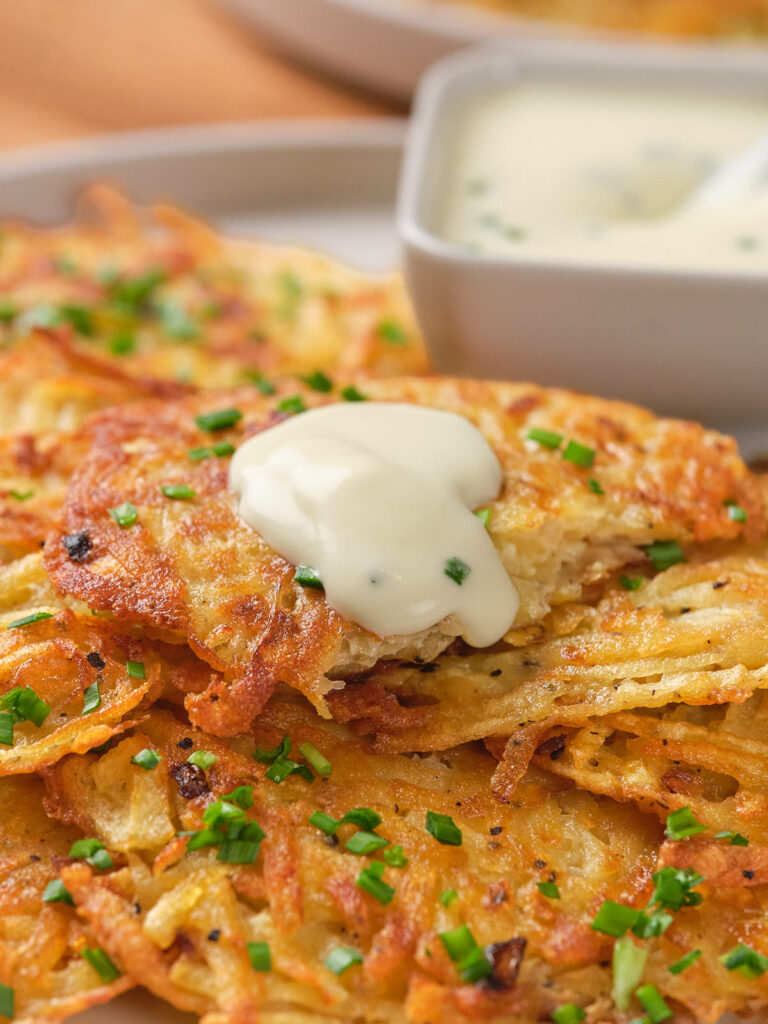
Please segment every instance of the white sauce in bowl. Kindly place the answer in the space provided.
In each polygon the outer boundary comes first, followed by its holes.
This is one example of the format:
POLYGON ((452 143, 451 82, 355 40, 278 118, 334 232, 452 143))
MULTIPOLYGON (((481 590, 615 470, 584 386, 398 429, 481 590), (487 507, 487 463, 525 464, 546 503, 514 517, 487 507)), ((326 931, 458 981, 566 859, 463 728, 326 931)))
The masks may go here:
POLYGON ((501 466, 484 437, 468 420, 455 414, 408 404, 367 402, 331 405, 304 412, 247 440, 235 453, 230 468, 230 487, 239 498, 239 515, 288 561, 315 571, 330 606, 377 635, 416 634, 455 614, 466 642, 481 648, 497 642, 511 626, 520 602, 482 521, 472 512, 498 496, 502 482, 501 466))
POLYGON ((512 259, 657 265, 699 268, 768 270, 768 185, 721 206, 678 214, 685 201, 716 167, 768 132, 768 96, 654 86, 652 80, 642 86, 613 83, 607 86, 569 81, 545 80, 491 91, 470 99, 458 114, 438 233, 446 240, 480 254, 512 259))

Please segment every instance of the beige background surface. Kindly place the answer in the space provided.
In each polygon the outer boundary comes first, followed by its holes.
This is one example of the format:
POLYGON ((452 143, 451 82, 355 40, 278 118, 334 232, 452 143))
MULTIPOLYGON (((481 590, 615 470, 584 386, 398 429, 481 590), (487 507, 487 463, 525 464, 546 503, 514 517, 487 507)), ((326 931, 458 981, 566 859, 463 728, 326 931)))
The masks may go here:
POLYGON ((267 44, 217 8, 210 0, 0 0, 0 149, 111 131, 169 124, 286 117, 354 117, 399 113, 399 109, 298 66, 270 51, 267 44))

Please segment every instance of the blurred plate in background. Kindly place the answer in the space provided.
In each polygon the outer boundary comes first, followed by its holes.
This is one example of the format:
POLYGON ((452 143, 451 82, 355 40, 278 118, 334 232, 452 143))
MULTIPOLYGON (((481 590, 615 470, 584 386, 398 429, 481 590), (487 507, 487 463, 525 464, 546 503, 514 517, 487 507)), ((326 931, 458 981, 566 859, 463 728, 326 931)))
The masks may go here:
POLYGON ((136 202, 168 201, 201 216, 226 233, 320 249, 362 269, 375 272, 390 270, 401 263, 393 213, 406 124, 398 119, 244 124, 156 129, 33 148, 5 155, 0 165, 0 218, 16 217, 36 223, 53 224, 70 219, 79 190, 93 181, 114 183, 136 202))
POLYGON ((685 42, 622 33, 518 16, 458 2, 435 2, 431 0, 217 0, 220 5, 266 35, 283 50, 323 70, 373 90, 408 102, 423 72, 439 58, 460 48, 483 41, 563 39, 575 46, 598 40, 613 46, 687 51, 692 46, 732 52, 734 48, 763 54, 768 62, 768 50, 737 37, 715 43, 691 39, 685 42))

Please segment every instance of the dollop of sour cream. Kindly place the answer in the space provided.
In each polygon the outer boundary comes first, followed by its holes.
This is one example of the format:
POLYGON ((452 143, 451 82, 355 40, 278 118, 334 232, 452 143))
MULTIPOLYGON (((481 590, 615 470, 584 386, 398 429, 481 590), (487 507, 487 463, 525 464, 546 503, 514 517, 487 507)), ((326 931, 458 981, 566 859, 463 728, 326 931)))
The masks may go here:
POLYGON ((278 553, 294 564, 312 568, 323 585, 328 603, 341 614, 379 636, 413 634, 429 628, 452 615, 460 622, 462 638, 475 647, 486 647, 498 641, 511 626, 519 605, 518 595, 481 520, 472 512, 498 496, 503 479, 499 462, 482 434, 466 419, 456 414, 403 403, 362 402, 330 405, 302 413, 245 441, 238 449, 231 462, 230 487, 239 498, 239 515, 278 553))

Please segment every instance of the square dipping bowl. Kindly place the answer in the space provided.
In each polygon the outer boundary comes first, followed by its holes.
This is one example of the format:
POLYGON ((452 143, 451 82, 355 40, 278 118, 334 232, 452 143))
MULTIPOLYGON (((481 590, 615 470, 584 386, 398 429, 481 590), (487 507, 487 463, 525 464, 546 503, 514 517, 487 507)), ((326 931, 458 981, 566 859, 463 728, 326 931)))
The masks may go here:
POLYGON ((746 96, 765 102, 768 133, 768 58, 747 51, 532 43, 472 49, 440 61, 425 75, 418 93, 403 166, 398 207, 398 227, 404 247, 407 282, 437 371, 479 377, 527 380, 638 402, 664 414, 697 419, 745 437, 761 436, 759 447, 768 450, 768 418, 765 413, 768 378, 768 250, 761 267, 714 268, 644 262, 551 258, 527 254, 522 244, 514 256, 484 255, 441 237, 441 221, 464 118, 483 94, 537 82, 588 83, 609 91, 616 86, 701 93, 703 97, 746 96))

